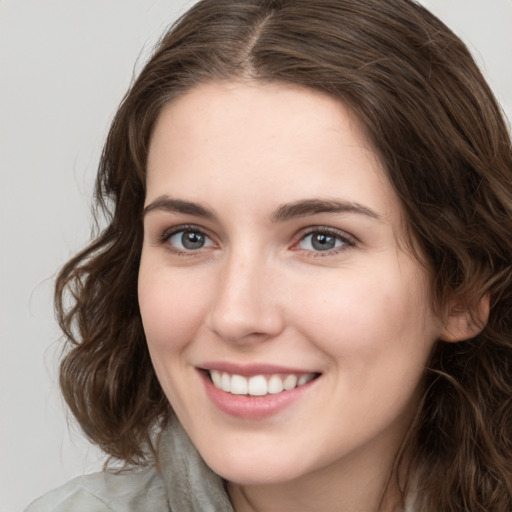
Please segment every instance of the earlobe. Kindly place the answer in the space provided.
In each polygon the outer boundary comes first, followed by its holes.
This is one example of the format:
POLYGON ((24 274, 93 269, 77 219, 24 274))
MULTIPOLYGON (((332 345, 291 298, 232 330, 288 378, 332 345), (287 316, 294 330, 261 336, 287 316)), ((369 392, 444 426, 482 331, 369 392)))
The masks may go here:
POLYGON ((450 308, 442 329, 439 339, 448 342, 456 342, 466 340, 477 336, 485 327, 488 321, 490 309, 490 299, 488 294, 485 294, 473 308, 461 307, 460 302, 450 308))

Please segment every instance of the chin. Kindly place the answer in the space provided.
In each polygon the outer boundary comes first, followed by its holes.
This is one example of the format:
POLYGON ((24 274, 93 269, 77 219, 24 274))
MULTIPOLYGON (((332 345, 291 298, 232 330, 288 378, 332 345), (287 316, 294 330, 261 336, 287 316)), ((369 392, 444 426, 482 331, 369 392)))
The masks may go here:
POLYGON ((244 465, 241 467, 238 465, 221 465, 212 467, 213 471, 224 479, 235 484, 246 486, 268 485, 285 483, 291 481, 301 475, 295 473, 296 469, 292 472, 289 468, 271 468, 267 465, 251 466, 253 465, 244 465))
POLYGON ((304 463, 303 456, 301 461, 285 459, 281 454, 270 455, 262 451, 252 454, 248 450, 240 449, 232 449, 227 453, 216 454, 208 453, 201 454, 209 467, 217 474, 226 480, 241 485, 259 485, 284 483, 295 479, 299 477, 308 470, 300 462, 304 463))

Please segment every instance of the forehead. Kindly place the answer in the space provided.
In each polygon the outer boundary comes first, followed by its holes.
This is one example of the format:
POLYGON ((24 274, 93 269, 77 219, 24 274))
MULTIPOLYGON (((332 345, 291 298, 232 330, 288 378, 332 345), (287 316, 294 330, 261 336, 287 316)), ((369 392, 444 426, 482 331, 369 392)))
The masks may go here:
POLYGON ((373 204, 386 218, 398 207, 398 202, 378 159, 356 116, 342 103, 326 94, 301 87, 281 83, 239 82, 206 83, 198 86, 165 107, 157 121, 151 141, 148 161, 147 200, 153 200, 164 192, 173 196, 178 193, 188 199, 214 202, 216 198, 243 205, 245 201, 260 193, 262 203, 281 203, 311 197, 333 198, 373 204), (228 198, 222 191, 232 191, 228 198))

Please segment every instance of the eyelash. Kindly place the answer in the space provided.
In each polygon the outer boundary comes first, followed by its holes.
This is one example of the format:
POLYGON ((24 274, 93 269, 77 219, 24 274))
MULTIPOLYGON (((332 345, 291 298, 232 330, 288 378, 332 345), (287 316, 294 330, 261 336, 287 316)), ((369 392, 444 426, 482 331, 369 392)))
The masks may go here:
POLYGON ((321 257, 334 256, 343 252, 356 245, 357 242, 355 238, 347 233, 333 228, 329 228, 321 226, 314 226, 307 229, 301 233, 298 241, 293 245, 295 247, 305 240, 309 236, 314 234, 327 236, 335 239, 335 241, 341 241, 342 245, 325 251, 316 250, 305 250, 298 248, 293 250, 300 251, 305 251, 306 256, 316 258, 321 257))
POLYGON ((196 226, 192 225, 180 225, 167 230, 163 233, 159 240, 160 245, 166 245, 168 250, 174 254, 181 256, 196 256, 200 255, 200 250, 192 250, 194 249, 185 250, 179 249, 173 246, 168 241, 176 234, 189 232, 194 233, 201 235, 210 240, 212 240, 210 236, 202 229, 196 226))
MULTIPOLYGON (((355 238, 345 232, 332 228, 328 228, 321 226, 315 226, 306 229, 300 233, 299 238, 292 246, 292 250, 305 252, 306 256, 316 258, 336 255, 356 245, 357 242, 355 238), (311 250, 295 248, 309 236, 314 234, 323 235, 334 238, 336 241, 340 241, 343 245, 323 251, 319 250, 311 250)), ((202 229, 197 226, 191 225, 180 225, 167 230, 162 234, 159 240, 159 245, 166 245, 169 251, 178 256, 200 256, 202 247, 196 250, 192 249, 186 250, 179 249, 170 244, 169 241, 172 237, 180 233, 184 233, 189 232, 201 235, 207 239, 212 240, 212 238, 202 229)))

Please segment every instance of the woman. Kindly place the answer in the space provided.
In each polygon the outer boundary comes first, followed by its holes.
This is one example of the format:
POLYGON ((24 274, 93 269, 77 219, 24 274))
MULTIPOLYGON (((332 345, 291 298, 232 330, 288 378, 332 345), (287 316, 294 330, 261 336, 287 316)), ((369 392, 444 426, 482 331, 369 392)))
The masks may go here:
POLYGON ((36 501, 28 510, 235 510, 437 511, 480 510, 503 512, 512 506, 510 413, 512 336, 511 303, 512 154, 509 134, 494 98, 463 43, 427 10, 408 0, 202 0, 169 30, 123 101, 111 127, 98 175, 97 197, 110 222, 104 232, 61 270, 56 289, 57 313, 71 346, 61 365, 61 385, 66 400, 87 436, 107 453, 134 469, 82 477, 36 501))

